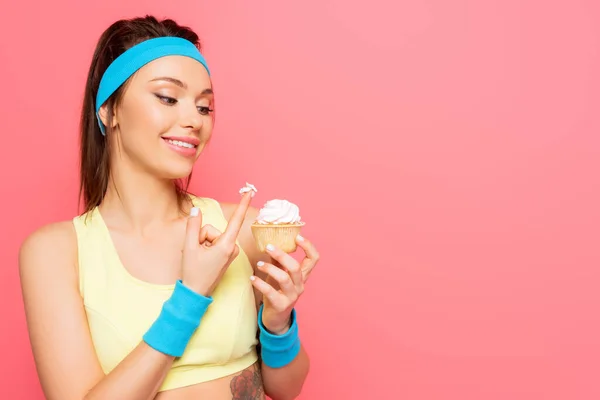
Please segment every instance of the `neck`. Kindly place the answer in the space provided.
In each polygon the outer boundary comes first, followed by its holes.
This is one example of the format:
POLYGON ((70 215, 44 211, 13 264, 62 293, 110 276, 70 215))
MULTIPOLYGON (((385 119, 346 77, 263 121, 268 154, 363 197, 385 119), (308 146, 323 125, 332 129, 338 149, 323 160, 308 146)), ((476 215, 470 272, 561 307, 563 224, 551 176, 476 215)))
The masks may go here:
POLYGON ((157 227, 161 227, 181 217, 174 180, 160 179, 150 173, 130 165, 126 165, 123 159, 118 165, 112 165, 107 191, 100 208, 104 216, 115 222, 124 229, 131 230, 142 234, 157 227))

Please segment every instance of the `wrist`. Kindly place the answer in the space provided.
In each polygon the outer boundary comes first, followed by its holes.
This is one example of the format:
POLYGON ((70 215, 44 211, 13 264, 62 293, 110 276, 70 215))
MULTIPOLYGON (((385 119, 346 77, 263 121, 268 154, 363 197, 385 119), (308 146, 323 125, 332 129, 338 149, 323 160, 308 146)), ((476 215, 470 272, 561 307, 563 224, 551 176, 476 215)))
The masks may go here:
POLYGON ((165 301, 158 317, 150 327, 143 337, 143 339, 149 346, 162 353, 177 357, 182 356, 186 346, 200 323, 203 316, 212 302, 212 298, 201 295, 197 293, 190 288, 185 286, 181 281, 178 281, 170 298, 165 301))
POLYGON ((262 323, 262 317, 263 305, 260 306, 258 322, 260 333, 259 338, 261 345, 261 354, 263 363, 269 367, 274 368, 280 368, 286 366, 294 360, 300 351, 301 348, 298 331, 298 326, 296 320, 296 311, 292 310, 290 321, 290 326, 284 334, 277 335, 269 332, 262 323))
POLYGON ((274 335, 283 335, 287 333, 290 329, 292 324, 292 321, 291 314, 286 321, 285 323, 281 324, 274 325, 272 324, 265 324, 263 319, 261 322, 264 329, 267 332, 274 335))
POLYGON ((181 284, 186 288, 192 291, 201 296, 208 297, 209 297, 209 292, 210 292, 207 288, 203 287, 200 285, 193 285, 188 282, 181 280, 180 283, 181 284))
POLYGON ((286 334, 289 330, 289 326, 286 326, 286 327, 279 329, 270 329, 266 327, 265 328, 266 331, 274 335, 282 335, 286 334))

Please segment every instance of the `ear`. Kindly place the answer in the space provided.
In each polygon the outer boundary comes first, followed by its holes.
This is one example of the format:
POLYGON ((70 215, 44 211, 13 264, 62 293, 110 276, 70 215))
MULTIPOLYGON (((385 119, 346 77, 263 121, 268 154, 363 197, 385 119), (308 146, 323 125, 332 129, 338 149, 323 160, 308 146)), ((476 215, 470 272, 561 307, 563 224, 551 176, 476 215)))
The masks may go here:
MULTIPOLYGON (((109 105, 105 104, 100 107, 98 114, 104 126, 107 126, 108 116, 108 106, 109 105)), ((113 115, 111 129, 116 127, 118 125, 117 118, 116 108, 117 107, 113 108, 113 115)))

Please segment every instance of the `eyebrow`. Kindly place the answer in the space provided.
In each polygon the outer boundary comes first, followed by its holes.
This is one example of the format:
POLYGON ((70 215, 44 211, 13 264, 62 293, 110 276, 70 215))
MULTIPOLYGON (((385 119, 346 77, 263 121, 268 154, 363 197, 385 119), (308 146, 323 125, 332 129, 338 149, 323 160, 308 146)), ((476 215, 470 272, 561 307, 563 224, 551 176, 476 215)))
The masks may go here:
MULTIPOLYGON (((174 84, 184 89, 187 89, 188 87, 185 83, 178 79, 171 77, 166 76, 162 77, 158 77, 151 80, 150 82, 162 80, 162 81, 166 81, 174 84)), ((213 90, 210 88, 209 88, 202 90, 201 95, 209 95, 213 94, 213 90)))

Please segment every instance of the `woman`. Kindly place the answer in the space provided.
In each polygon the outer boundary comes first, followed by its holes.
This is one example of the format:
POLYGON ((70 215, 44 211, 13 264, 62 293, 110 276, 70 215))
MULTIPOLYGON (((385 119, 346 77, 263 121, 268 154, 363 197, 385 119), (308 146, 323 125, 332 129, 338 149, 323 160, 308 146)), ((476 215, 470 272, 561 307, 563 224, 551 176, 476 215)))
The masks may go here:
POLYGON ((250 186, 242 195, 239 204, 221 204, 209 198, 198 198, 186 192, 193 165, 210 138, 213 127, 213 95, 209 67, 200 52, 196 33, 171 21, 149 17, 117 21, 102 34, 92 60, 87 81, 81 121, 81 189, 86 212, 70 221, 50 224, 29 235, 20 250, 20 274, 31 344, 41 384, 47 399, 163 399, 263 399, 266 394, 274 399, 294 399, 300 392, 309 370, 309 359, 300 342, 294 306, 319 255, 311 242, 299 237, 295 240, 307 255, 301 263, 277 248, 260 254, 253 240, 249 226, 257 216, 257 209, 250 206, 254 191, 250 186))

